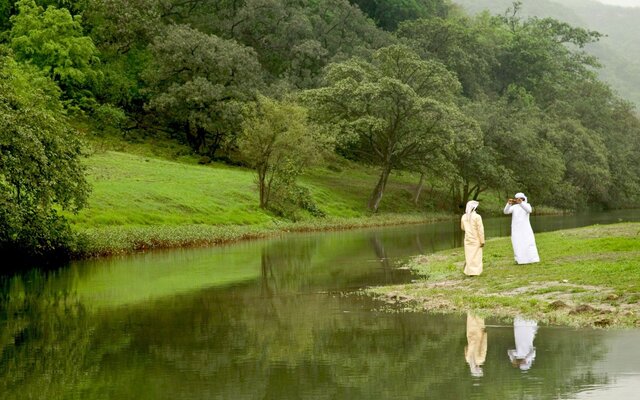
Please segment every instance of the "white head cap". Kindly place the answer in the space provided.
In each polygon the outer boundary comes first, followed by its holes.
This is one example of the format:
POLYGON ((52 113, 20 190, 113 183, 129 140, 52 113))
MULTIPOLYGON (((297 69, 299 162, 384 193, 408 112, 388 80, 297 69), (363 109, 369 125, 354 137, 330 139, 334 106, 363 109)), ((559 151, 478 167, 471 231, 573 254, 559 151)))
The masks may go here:
POLYGON ((468 201, 466 205, 465 214, 469 215, 472 212, 479 206, 479 202, 474 200, 470 200, 472 201, 468 201))
POLYGON ((527 198, 524 193, 520 192, 519 192, 515 194, 514 198, 522 198, 526 203, 527 199, 527 198))

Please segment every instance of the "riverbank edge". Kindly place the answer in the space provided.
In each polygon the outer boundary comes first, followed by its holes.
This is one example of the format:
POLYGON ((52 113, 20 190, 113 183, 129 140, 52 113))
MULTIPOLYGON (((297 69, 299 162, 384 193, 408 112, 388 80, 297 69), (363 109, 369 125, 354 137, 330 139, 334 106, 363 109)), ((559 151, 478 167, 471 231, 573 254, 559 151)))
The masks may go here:
MULTIPOLYGON (((457 213, 445 212, 433 212, 424 214, 412 214, 390 213, 348 218, 332 217, 296 222, 274 220, 268 225, 215 225, 195 224, 173 225, 120 225, 91 228, 75 228, 76 244, 71 252, 71 258, 75 260, 105 257, 127 254, 156 249, 170 249, 215 246, 250 240, 270 238, 293 232, 303 233, 308 232, 335 231, 390 226, 422 224, 454 220, 460 217, 457 213)), ((566 215, 572 212, 546 207, 538 211, 536 215, 566 215)), ((503 214, 489 213, 486 217, 497 217, 503 214)))
POLYGON ((414 257, 398 267, 412 270, 417 278, 408 284, 372 287, 361 292, 378 300, 381 310, 392 312, 424 312, 444 314, 462 314, 467 313, 507 321, 518 315, 534 319, 546 325, 601 328, 640 328, 640 289, 632 284, 633 291, 628 290, 630 275, 638 283, 640 273, 635 271, 640 264, 640 223, 620 223, 609 225, 599 225, 544 233, 536 235, 543 262, 537 264, 519 265, 513 263, 509 236, 488 240, 485 249, 485 268, 481 277, 466 277, 462 272, 464 265, 464 253, 462 248, 451 249, 428 255, 414 257), (580 280, 580 274, 606 277, 607 282, 597 285, 588 279, 580 280), (570 250, 588 247, 592 242, 602 246, 583 253, 570 250), (589 260, 587 266, 581 271, 584 260, 589 260), (545 248, 549 250, 549 255, 545 254, 545 248))
POLYGON ((112 226, 76 230, 78 244, 72 253, 72 259, 85 259, 127 254, 150 250, 204 247, 228 244, 243 241, 276 237, 295 232, 299 233, 327 231, 337 231, 388 226, 411 225, 446 221, 456 219, 458 215, 451 213, 433 213, 429 214, 386 214, 352 218, 330 218, 299 222, 275 221, 268 225, 188 225, 112 226))

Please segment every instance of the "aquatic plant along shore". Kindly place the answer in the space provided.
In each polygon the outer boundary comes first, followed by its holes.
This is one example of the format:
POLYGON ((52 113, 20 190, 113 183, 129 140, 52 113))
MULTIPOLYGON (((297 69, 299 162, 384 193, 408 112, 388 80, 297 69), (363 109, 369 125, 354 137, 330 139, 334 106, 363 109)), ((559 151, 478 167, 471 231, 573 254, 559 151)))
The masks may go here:
POLYGON ((624 223, 612 225, 600 225, 540 234, 536 236, 542 262, 528 265, 516 265, 513 259, 510 237, 487 240, 484 255, 484 273, 477 277, 465 277, 463 273, 464 255, 461 248, 414 257, 400 268, 411 268, 419 277, 409 284, 365 289, 367 293, 383 301, 386 309, 395 311, 460 312, 473 311, 483 316, 505 318, 521 315, 535 319, 545 324, 581 327, 640 327, 640 223, 624 223))

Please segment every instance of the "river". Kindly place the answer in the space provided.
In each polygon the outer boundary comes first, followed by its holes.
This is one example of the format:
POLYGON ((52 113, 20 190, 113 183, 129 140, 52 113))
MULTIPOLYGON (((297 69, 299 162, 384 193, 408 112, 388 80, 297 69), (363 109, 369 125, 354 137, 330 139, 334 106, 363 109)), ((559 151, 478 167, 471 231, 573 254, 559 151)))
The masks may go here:
MULTIPOLYGON (((467 316, 377 312, 377 304, 356 290, 368 286, 405 282, 413 278, 408 271, 397 268, 406 257, 461 245, 458 220, 440 223, 324 233, 298 234, 211 248, 158 251, 104 259, 75 262, 58 270, 45 273, 36 270, 17 276, 2 278, 0 291, 0 399, 348 399, 595 399, 636 398, 640 388, 640 330, 597 330, 539 326, 533 339, 535 358, 525 367, 512 364, 507 352, 516 348, 515 326, 487 319, 485 360, 479 370, 466 362, 465 348, 470 346, 467 316)), ((535 217, 532 222, 535 232, 622 221, 640 221, 639 211, 618 211, 570 216, 535 217)), ((485 219, 487 237, 508 235, 509 218, 485 219)))

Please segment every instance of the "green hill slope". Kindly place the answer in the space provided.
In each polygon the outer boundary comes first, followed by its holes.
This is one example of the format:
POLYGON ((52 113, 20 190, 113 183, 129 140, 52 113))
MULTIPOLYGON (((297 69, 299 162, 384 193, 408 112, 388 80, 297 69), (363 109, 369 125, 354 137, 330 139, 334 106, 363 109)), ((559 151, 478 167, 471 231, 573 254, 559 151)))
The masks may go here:
POLYGON ((427 183, 424 196, 416 207, 411 198, 419 177, 413 174, 396 174, 391 177, 380 211, 373 216, 366 208, 367 200, 376 182, 378 173, 375 169, 341 160, 308 171, 298 182, 308 188, 314 201, 325 214, 326 218, 318 218, 302 213, 302 219, 296 222, 289 221, 260 208, 254 172, 248 169, 220 164, 199 165, 194 158, 180 157, 176 160, 167 159, 166 155, 152 155, 157 149, 145 145, 134 147, 123 145, 125 152, 109 150, 95 153, 87 159, 88 177, 93 189, 87 206, 78 214, 66 214, 73 229, 82 237, 78 256, 104 255, 142 249, 213 244, 242 239, 261 237, 285 231, 334 229, 417 222, 451 217, 450 213, 442 211, 447 194, 434 188, 433 183, 427 183))
MULTIPOLYGON (((277 220, 275 216, 259 208, 254 172, 248 169, 216 164, 204 166, 121 152, 109 151, 93 155, 88 160, 88 174, 93 190, 87 207, 77 214, 68 216, 76 228, 92 228, 108 226, 206 224, 211 225, 264 225, 277 220)), ((324 168, 313 170, 301 179, 301 184, 309 188, 320 209, 330 217, 350 218, 367 216, 366 201, 377 179, 377 171, 360 166, 355 171, 351 166, 348 171, 337 171, 324 168)), ((381 213, 413 213, 424 212, 433 204, 427 199, 417 207, 411 201, 412 190, 419 179, 409 174, 395 176, 388 189, 381 208, 381 213)))

